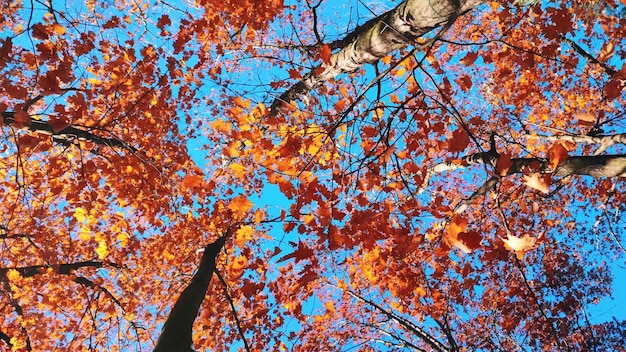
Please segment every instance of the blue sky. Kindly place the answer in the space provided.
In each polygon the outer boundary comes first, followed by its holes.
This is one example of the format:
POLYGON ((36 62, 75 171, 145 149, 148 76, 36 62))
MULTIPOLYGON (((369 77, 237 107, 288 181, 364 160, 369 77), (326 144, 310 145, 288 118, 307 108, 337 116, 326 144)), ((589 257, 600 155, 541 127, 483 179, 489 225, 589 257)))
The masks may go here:
MULTIPOLYGON (((373 16, 372 12, 379 14, 397 5, 397 1, 387 3, 355 1, 349 2, 329 1, 324 4, 320 13, 320 18, 323 22, 323 30, 328 40, 342 37, 346 32, 346 28, 353 28, 357 23, 361 23, 373 16)), ((241 84, 241 89, 246 92, 246 98, 251 99, 253 103, 266 102, 275 93, 267 88, 267 83, 288 77, 287 68, 272 68, 268 66, 254 67, 255 63, 250 60, 251 69, 243 73, 224 74, 223 76, 234 79, 241 84), (262 83, 256 89, 250 83, 262 83)), ((626 266, 623 258, 616 260, 610 257, 605 257, 596 253, 598 260, 607 260, 615 275, 614 288, 614 299, 605 299, 587 312, 590 316, 593 323, 613 320, 611 318, 626 319, 626 307, 620 303, 626 296, 626 287, 622 284, 626 279, 626 266)), ((278 215, 281 209, 288 209, 294 201, 286 198, 275 186, 267 183, 258 197, 250 197, 257 207, 267 209, 269 217, 278 215)), ((269 233, 274 239, 263 244, 268 249, 278 246, 283 250, 281 256, 293 249, 289 242, 298 242, 298 236, 295 232, 285 233, 282 224, 278 224, 270 229, 269 233)), ((190 141, 187 146, 193 158, 198 165, 205 165, 207 158, 220 157, 215 154, 210 154, 211 146, 204 148, 206 142, 201 135, 196 140, 190 141)), ((576 213, 580 226, 588 231, 596 231, 594 224, 599 212, 587 208, 576 213)), ((324 309, 317 299, 313 298, 306 302, 303 310, 308 312, 319 311, 324 309)), ((220 87, 208 81, 202 91, 208 95, 219 92, 220 87)), ((368 67, 364 76, 358 77, 357 81, 362 84, 375 76, 374 69, 368 67)), ((282 34, 288 37, 295 35, 292 27, 276 23, 282 34)), ((372 89, 366 96, 365 100, 369 105, 375 101, 376 90, 372 89)), ((195 116, 202 117, 205 112, 202 106, 197 111, 191 112, 195 116)), ((287 331, 296 329, 298 325, 295 321, 285 327, 287 331)), ((473 174, 460 177, 468 182, 474 182, 473 174)), ((165 40, 154 44, 169 47, 172 43, 165 40)), ((436 176, 442 182, 455 182, 446 180, 448 174, 436 176)), ((429 220, 419 219, 421 226, 429 227, 429 220)), ((593 244, 589 243, 583 250, 593 252, 593 244)), ((610 63, 618 68, 620 63, 616 57, 610 63)), ((175 11, 166 10, 172 17, 176 22, 175 11)), ((227 61, 232 57, 227 53, 220 58, 227 61)), ((610 209, 612 216, 618 216, 617 209, 610 209)), ((146 40, 151 40, 159 37, 146 35, 146 40)), ((184 129, 187 125, 181 120, 180 127, 184 129)), ((45 10, 41 8, 36 14, 43 14, 45 10)), ((300 2, 293 2, 298 6, 305 6, 300 2)), ((382 89, 390 89, 391 82, 382 89)), ((478 94, 477 90, 472 90, 469 94, 478 94)), ((193 65, 195 60, 191 60, 186 64, 193 65)), ((624 227, 614 229, 619 233, 624 227)), ((147 25, 151 30, 155 30, 154 26, 147 25)), ((172 2, 183 7, 183 3, 172 2)), ((79 6, 79 1, 71 6, 79 6)), ((429 198, 429 194, 424 194, 424 198, 429 198)), ((476 65, 482 65, 479 60, 476 65)), ((569 234, 559 234, 565 237, 569 234)), ((483 69, 490 68, 483 65, 483 69)), ((304 67, 310 64, 305 62, 304 67)), ((617 222, 616 227, 621 225, 617 222)))

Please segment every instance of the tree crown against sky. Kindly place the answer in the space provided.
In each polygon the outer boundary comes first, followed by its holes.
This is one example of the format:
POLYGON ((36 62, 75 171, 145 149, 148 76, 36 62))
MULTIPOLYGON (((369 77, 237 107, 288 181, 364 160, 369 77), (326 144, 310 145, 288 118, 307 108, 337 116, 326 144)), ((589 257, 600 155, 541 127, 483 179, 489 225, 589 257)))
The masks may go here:
POLYGON ((147 1, 14 2, 0 9, 0 107, 3 140, 0 149, 0 283, 0 343, 15 350, 152 350, 158 342, 198 350, 536 350, 618 350, 624 346, 624 307, 608 312, 597 307, 611 298, 615 274, 623 274, 624 244, 625 109, 624 1, 505 2, 408 0, 403 2, 147 1), (171 343, 168 325, 185 335, 171 343))

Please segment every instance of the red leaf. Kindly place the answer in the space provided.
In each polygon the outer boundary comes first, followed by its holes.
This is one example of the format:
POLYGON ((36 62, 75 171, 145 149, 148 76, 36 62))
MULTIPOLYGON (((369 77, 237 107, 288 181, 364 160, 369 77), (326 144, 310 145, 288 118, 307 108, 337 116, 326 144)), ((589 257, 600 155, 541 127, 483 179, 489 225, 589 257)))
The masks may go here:
MULTIPOLYGON (((297 262, 308 259, 314 255, 314 251, 302 242, 298 242, 298 248, 291 253, 284 256, 277 261, 278 263, 283 262, 292 258, 297 262)), ((293 242, 289 242, 293 245, 296 244, 293 242)))
POLYGON ((468 53, 459 61, 466 66, 469 66, 473 64, 476 60, 478 56, 476 53, 470 53, 472 52, 468 53))
POLYGON ((48 123, 52 128, 55 133, 59 132, 63 130, 71 125, 71 123, 69 119, 65 117, 51 117, 48 123))
POLYGON ((19 111, 14 114, 14 125, 19 128, 23 127, 24 126, 30 126, 31 124, 31 118, 29 114, 27 112, 23 111, 19 111))
POLYGON ((605 95, 607 99, 612 100, 617 98, 621 95, 623 90, 624 90, 624 84, 622 83, 622 79, 618 79, 618 78, 614 76, 608 83, 604 86, 604 95, 605 95))
POLYGON ((168 15, 164 15, 160 17, 157 23, 157 27, 162 30, 166 29, 163 27, 170 25, 171 25, 171 20, 168 15))
POLYGON ((464 92, 467 92, 472 86, 472 82, 471 78, 467 75, 463 75, 463 76, 456 79, 455 80, 455 81, 464 92))
POLYGON ((8 62, 12 48, 12 38, 6 38, 3 42, 1 47, 0 48, 0 63, 4 62, 8 62))
POLYGON ((25 148, 31 149, 35 147, 41 142, 43 141, 44 136, 48 138, 50 138, 44 135, 24 135, 19 137, 18 144, 20 147, 25 148))
POLYGON ((481 246, 482 236, 478 232, 474 231, 470 231, 466 232, 462 232, 458 234, 457 239, 458 243, 454 244, 463 250, 461 245, 465 246, 466 253, 469 253, 474 250, 481 246))
POLYGON ((40 23, 38 23, 32 26, 32 33, 33 37, 37 39, 44 40, 49 38, 48 28, 44 25, 40 23))
POLYGON ((45 94, 57 94, 61 93, 61 89, 60 89, 58 77, 56 76, 54 72, 50 71, 44 75, 39 78, 39 86, 45 94))
POLYGON ((288 71, 290 78, 295 79, 301 79, 302 77, 298 70, 294 69, 289 69, 288 71))
POLYGON ((511 156, 507 154, 501 154, 496 163, 496 173, 501 176, 505 176, 508 174, 508 170, 510 169, 513 164, 511 160, 511 156))
POLYGON ((468 133, 463 129, 459 129, 454 131, 452 137, 448 141, 448 148, 451 153, 455 153, 463 151, 469 144, 470 140, 468 133))
POLYGON ((319 49, 318 56, 324 63, 329 64, 330 64, 330 60, 332 53, 330 47, 326 44, 319 49))

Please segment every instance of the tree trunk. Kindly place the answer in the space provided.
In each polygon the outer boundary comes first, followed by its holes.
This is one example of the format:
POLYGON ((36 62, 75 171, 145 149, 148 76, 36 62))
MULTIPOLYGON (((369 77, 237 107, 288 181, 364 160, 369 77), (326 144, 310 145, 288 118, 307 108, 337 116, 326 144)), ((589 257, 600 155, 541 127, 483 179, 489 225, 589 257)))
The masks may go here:
POLYGON ((320 84, 345 72, 352 72, 364 64, 372 63, 392 52, 409 44, 430 31, 452 21, 457 17, 475 8, 484 2, 484 0, 406 0, 393 9, 355 29, 344 41, 340 51, 331 55, 328 63, 323 63, 305 75, 302 80, 293 86, 272 103, 272 113, 276 113, 283 103, 289 103, 320 84), (319 73, 322 67, 324 72, 319 73))
POLYGON ((216 258, 223 246, 228 236, 228 233, 205 247, 203 255, 197 271, 189 284, 182 292, 171 311, 169 316, 164 325, 163 329, 155 347, 154 352, 186 352, 193 351, 192 344, 192 327, 198 313, 201 304, 205 296, 216 266, 216 258))

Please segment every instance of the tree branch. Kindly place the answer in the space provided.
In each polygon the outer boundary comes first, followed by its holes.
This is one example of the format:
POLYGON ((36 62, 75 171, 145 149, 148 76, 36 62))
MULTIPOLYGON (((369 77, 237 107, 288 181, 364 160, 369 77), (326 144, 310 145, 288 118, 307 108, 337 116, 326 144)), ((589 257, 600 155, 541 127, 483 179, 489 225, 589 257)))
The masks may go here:
MULTIPOLYGON (((61 137, 68 136, 89 141, 102 146, 113 147, 117 147, 128 150, 135 153, 137 149, 116 138, 109 138, 96 135, 84 129, 71 126, 69 126, 61 130, 57 131, 47 122, 42 120, 32 119, 29 125, 23 127, 23 128, 33 132, 37 132, 49 135, 57 136, 61 137)), ((15 123, 15 112, 4 111, 1 114, 3 121, 5 125, 10 125, 15 123)))
POLYGON ((83 267, 101 268, 105 266, 109 266, 119 268, 120 266, 114 263, 109 262, 87 261, 82 261, 82 262, 59 264, 54 264, 36 265, 21 267, 12 267, 0 268, 0 275, 5 276, 9 270, 15 270, 19 272, 22 277, 32 277, 38 274, 43 270, 51 268, 58 274, 68 275, 70 272, 83 267))

